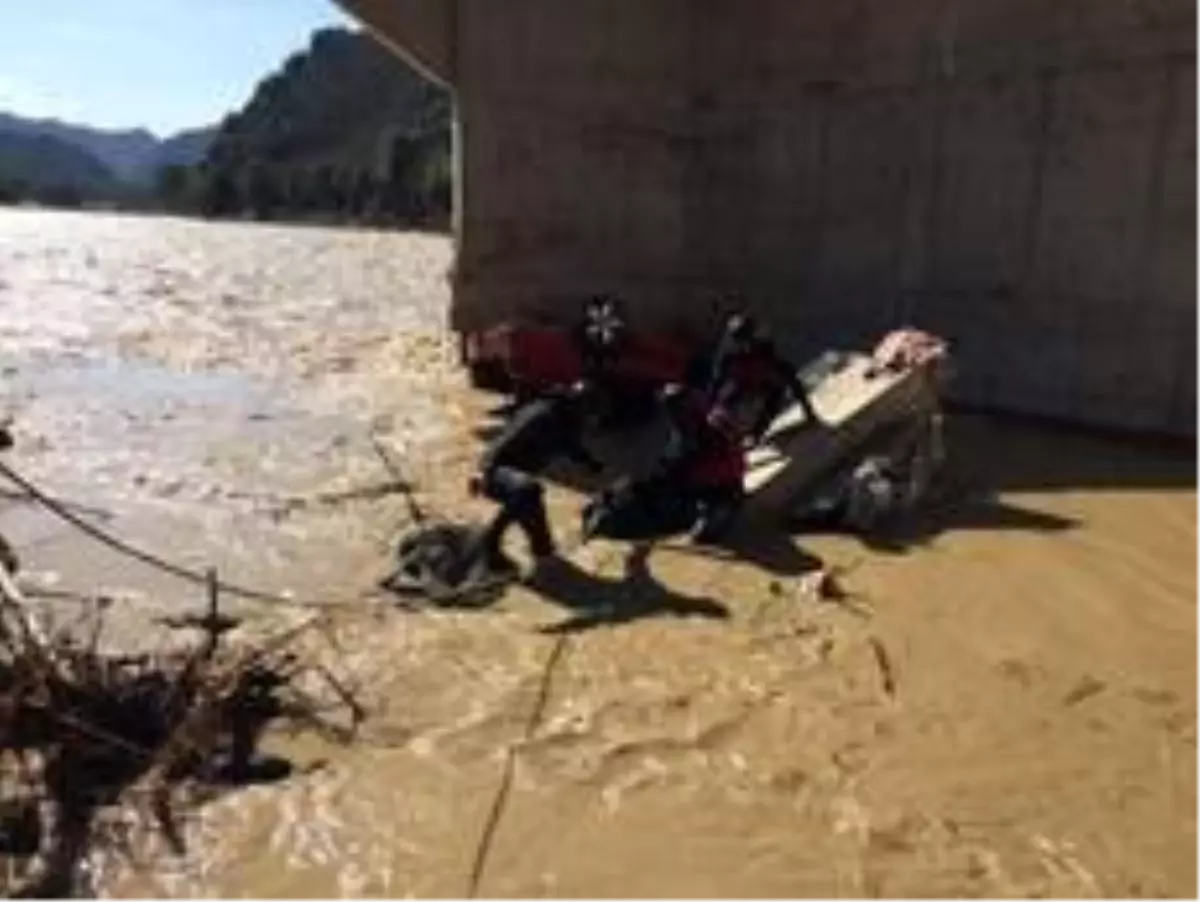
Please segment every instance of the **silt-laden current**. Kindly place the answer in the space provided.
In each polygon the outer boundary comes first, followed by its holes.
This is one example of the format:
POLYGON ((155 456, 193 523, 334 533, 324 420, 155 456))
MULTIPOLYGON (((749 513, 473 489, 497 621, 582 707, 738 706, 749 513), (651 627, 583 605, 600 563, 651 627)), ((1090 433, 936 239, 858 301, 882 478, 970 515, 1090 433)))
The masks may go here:
MULTIPOLYGON (((187 857, 155 856, 143 874, 97 859, 94 879, 102 893, 201 896, 459 896, 468 892, 477 849, 507 767, 511 780, 477 891, 486 896, 1192 896, 1196 890, 1196 504, 1194 455, 1001 420, 959 417, 952 424, 953 489, 918 528, 885 544, 828 536, 750 536, 731 552, 706 552, 676 541, 638 550, 601 542, 578 553, 550 579, 512 592, 484 610, 413 614, 376 597, 346 610, 336 640, 319 650, 358 690, 369 711, 360 743, 349 748, 277 737, 271 742, 302 765, 289 782, 227 794, 189 822, 187 857), (846 597, 822 601, 802 578, 818 561, 835 573, 846 597), (552 672, 545 664, 565 630, 552 672)), ((371 491, 390 478, 372 449, 372 434, 394 453, 427 509, 479 516, 464 487, 491 399, 469 391, 444 330, 449 241, 416 235, 13 210, 0 212, 0 398, 16 417, 18 446, 4 458, 48 490, 109 515, 96 523, 187 567, 216 566, 225 579, 317 601, 362 599, 387 567, 392 543, 409 516, 402 496, 371 491)), ((4 500, 0 528, 22 552, 26 584, 114 597, 109 642, 156 642, 151 615, 202 605, 203 590, 120 557, 28 505, 4 500)), ((550 493, 559 537, 570 542, 581 497, 561 486, 550 493)), ((289 612, 229 599, 248 616, 285 617, 289 612)))

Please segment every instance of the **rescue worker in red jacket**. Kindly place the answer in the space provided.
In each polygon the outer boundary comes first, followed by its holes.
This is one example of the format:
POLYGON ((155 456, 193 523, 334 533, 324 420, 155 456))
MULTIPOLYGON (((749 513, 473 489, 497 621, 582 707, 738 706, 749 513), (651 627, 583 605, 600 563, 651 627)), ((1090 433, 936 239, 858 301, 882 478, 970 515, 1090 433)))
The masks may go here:
POLYGON ((722 408, 709 405, 704 394, 677 384, 670 384, 660 391, 660 396, 671 430, 667 446, 652 472, 651 481, 687 502, 695 505, 696 515, 690 534, 695 540, 707 541, 719 538, 734 518, 744 498, 745 458, 736 426, 722 408))
POLYGON ((757 444, 775 418, 783 409, 789 394, 802 406, 807 424, 814 425, 820 422, 807 391, 792 365, 781 356, 772 342, 761 333, 753 319, 747 315, 739 313, 729 317, 712 361, 705 390, 709 403, 724 410, 732 410, 747 397, 758 397, 760 401, 759 411, 747 437, 747 445, 757 444))

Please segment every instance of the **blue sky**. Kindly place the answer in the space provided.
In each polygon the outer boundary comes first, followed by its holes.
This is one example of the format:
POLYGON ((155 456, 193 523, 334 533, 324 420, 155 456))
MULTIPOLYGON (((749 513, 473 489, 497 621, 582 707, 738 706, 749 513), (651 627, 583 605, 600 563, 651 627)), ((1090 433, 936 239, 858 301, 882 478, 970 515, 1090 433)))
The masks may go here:
POLYGON ((160 134, 211 123, 245 102, 258 80, 279 66, 289 54, 304 47, 312 30, 331 24, 351 24, 331 0, 0 0, 0 110, 28 116, 53 117, 103 127, 123 128, 144 126, 160 134))

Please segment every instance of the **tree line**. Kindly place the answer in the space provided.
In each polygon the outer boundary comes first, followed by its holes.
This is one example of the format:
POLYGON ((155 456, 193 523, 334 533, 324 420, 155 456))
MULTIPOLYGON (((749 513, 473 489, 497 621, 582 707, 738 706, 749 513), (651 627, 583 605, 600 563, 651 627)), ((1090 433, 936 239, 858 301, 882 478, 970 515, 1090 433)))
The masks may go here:
POLYGON ((81 207, 86 199, 85 192, 76 186, 68 184, 40 185, 23 178, 0 176, 0 204, 15 204, 25 202, 32 202, 43 206, 64 207, 81 207))
POLYGON ((196 167, 168 166, 159 172, 155 194, 160 204, 168 210, 217 218, 238 218, 271 221, 305 220, 441 228, 448 222, 452 201, 452 166, 448 134, 416 135, 399 132, 381 138, 380 152, 374 165, 358 166, 342 162, 299 165, 257 158, 215 161, 211 157, 196 167))
POLYGON ((0 173, 0 204, 32 203, 52 207, 75 208, 98 204, 128 210, 162 210, 187 215, 267 221, 303 221, 442 229, 447 228, 452 206, 452 165, 448 134, 420 135, 397 133, 382 139, 379 159, 372 166, 357 166, 347 162, 301 165, 257 159, 214 162, 210 159, 194 166, 172 165, 159 169, 154 185, 145 190, 123 185, 120 191, 96 191, 87 186, 65 183, 42 184, 10 174, 0 173))

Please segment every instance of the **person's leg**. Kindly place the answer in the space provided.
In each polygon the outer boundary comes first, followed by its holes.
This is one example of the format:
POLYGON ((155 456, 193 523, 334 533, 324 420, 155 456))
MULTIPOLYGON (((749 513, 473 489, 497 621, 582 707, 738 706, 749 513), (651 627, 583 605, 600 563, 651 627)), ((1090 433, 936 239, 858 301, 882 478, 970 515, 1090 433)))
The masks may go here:
POLYGON ((697 517, 689 534, 693 540, 701 542, 717 541, 727 533, 739 511, 744 497, 740 486, 736 486, 707 488, 696 493, 697 517))
POLYGON ((516 487, 516 503, 514 507, 515 519, 527 538, 531 552, 535 558, 543 558, 553 554, 556 550, 549 524, 543 496, 544 492, 541 484, 534 478, 522 473, 517 474, 520 478, 520 485, 516 487))
POLYGON ((503 551, 503 537, 512 523, 518 520, 524 474, 508 468, 498 467, 484 473, 482 482, 483 494, 501 506, 484 531, 482 541, 483 549, 489 568, 498 571, 516 570, 516 566, 503 551))

